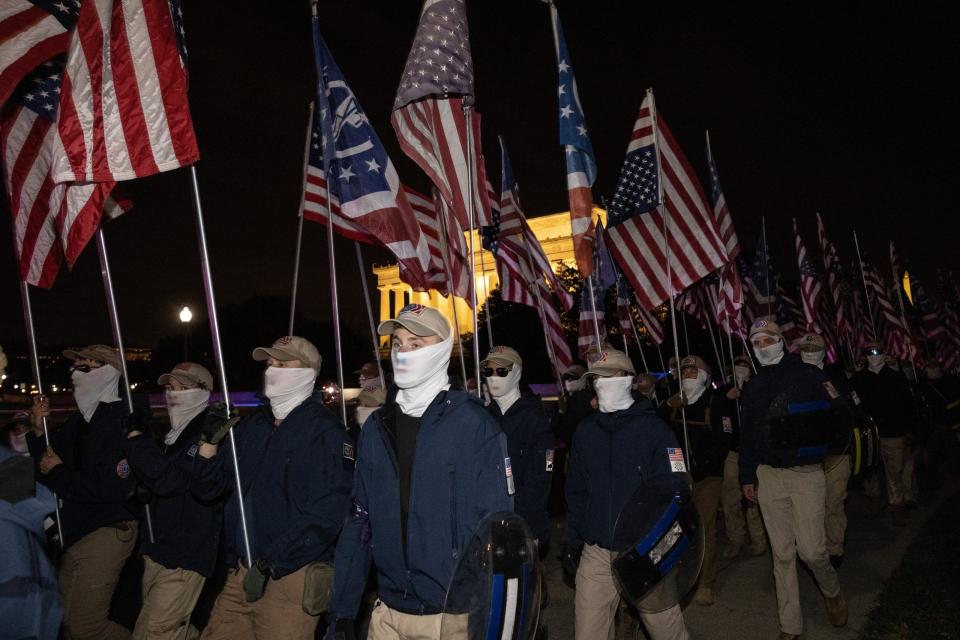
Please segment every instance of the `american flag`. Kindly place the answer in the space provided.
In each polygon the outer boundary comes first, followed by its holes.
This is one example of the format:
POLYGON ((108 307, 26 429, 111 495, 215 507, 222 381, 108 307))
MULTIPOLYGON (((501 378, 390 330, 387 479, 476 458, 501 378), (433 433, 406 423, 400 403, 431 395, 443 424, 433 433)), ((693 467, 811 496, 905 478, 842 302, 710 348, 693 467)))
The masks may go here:
POLYGON ((670 132, 663 118, 655 115, 652 89, 648 90, 635 124, 613 200, 610 206, 608 236, 612 253, 635 290, 640 306, 651 308, 727 263, 727 254, 715 220, 694 172, 670 132), (668 259, 671 278, 667 280, 668 259))
POLYGON ((946 332, 945 339, 941 340, 936 356, 946 371, 953 371, 960 367, 960 299, 956 286, 948 272, 940 270, 939 277, 941 290, 943 298, 943 320, 946 332))
POLYGON ((780 325, 786 345, 792 345, 801 338, 806 331, 804 314, 794 295, 790 294, 781 284, 778 288, 776 304, 776 322, 780 325))
POLYGON ((732 217, 721 187, 717 167, 712 152, 710 143, 709 132, 706 132, 706 154, 711 186, 711 200, 713 207, 713 212, 730 261, 735 260, 740 252, 740 244, 732 221, 732 217))
POLYGON ((55 149, 53 179, 58 182, 105 182, 133 179, 179 168, 197 162, 199 155, 189 108, 182 34, 175 30, 168 0, 85 0, 81 6, 66 65, 62 89, 59 125, 62 146, 55 149))
POLYGON ((912 359, 915 352, 900 318, 899 312, 891 300, 890 292, 879 273, 874 269, 869 259, 864 257, 861 266, 867 294, 870 302, 868 309, 873 313, 877 338, 888 353, 902 359, 912 359))
POLYGON ((556 7, 551 1, 550 8, 558 69, 559 139, 565 150, 568 195, 574 251, 579 271, 585 279, 593 270, 593 198, 591 188, 596 178, 597 171, 595 158, 578 93, 570 56, 556 7))
POLYGON ((632 340, 635 338, 634 325, 632 317, 632 309, 629 284, 622 275, 618 277, 616 288, 617 300, 617 312, 619 324, 621 331, 627 340, 632 340))
POLYGON ((61 265, 65 261, 71 267, 98 227, 105 209, 108 216, 120 215, 129 205, 116 203, 110 196, 114 186, 113 182, 97 183, 55 183, 51 176, 53 149, 60 144, 56 125, 64 60, 59 56, 39 66, 27 76, 15 90, 0 115, 0 138, 6 191, 10 200, 15 243, 21 279, 29 284, 46 288, 52 286, 61 265))
POLYGON ((76 0, 6 0, 0 10, 0 105, 4 104, 24 77, 45 62, 66 50, 69 43, 70 33, 76 22, 80 1, 76 0))
POLYGON ((807 252, 797 227, 796 219, 793 219, 793 227, 800 279, 800 289, 805 321, 806 331, 821 332, 817 318, 817 311, 822 287, 816 270, 807 252))
POLYGON ((328 218, 326 196, 327 189, 334 204, 334 228, 352 239, 368 242, 374 240, 385 247, 397 258, 403 280, 417 290, 430 289, 431 253, 428 239, 407 199, 396 170, 365 113, 319 33, 318 20, 315 16, 312 23, 318 80, 318 104, 313 110, 303 198, 305 216, 325 223, 328 218))
POLYGON ((483 188, 487 181, 481 148, 480 115, 474 112, 471 117, 472 149, 468 148, 468 120, 464 109, 473 105, 473 73, 468 31, 465 0, 426 0, 423 5, 416 35, 407 59, 394 104, 391 120, 401 148, 431 179, 462 228, 470 228, 469 205, 472 195, 477 226, 487 226, 491 224, 488 198, 483 188))
POLYGON ((710 323, 709 314, 710 303, 704 298, 704 290, 700 283, 688 287, 677 299, 676 304, 676 309, 686 313, 698 322, 703 329, 707 329, 710 323))
MULTIPOLYGON (((462 299, 472 308, 473 304, 470 286, 471 278, 469 262, 469 249, 464 232, 456 218, 451 215, 438 191, 434 188, 433 199, 429 209, 429 217, 424 219, 423 225, 430 235, 435 231, 438 233, 439 251, 431 249, 433 265, 431 276, 435 288, 445 295, 453 295, 462 299), (439 275, 442 283, 436 283, 439 275)), ((421 204, 418 216, 428 214, 427 204, 421 204)))
POLYGON ((946 329, 941 318, 929 297, 924 286, 918 277, 910 274, 910 283, 916 317, 924 338, 929 342, 937 340, 946 334, 946 329))
POLYGON ((606 294, 606 288, 595 273, 583 280, 580 295, 580 310, 578 326, 578 353, 580 358, 584 359, 591 348, 596 347, 598 351, 602 349, 602 345, 597 345, 597 329, 599 333, 601 342, 606 340, 605 310, 606 294), (591 280, 593 287, 593 299, 591 303, 591 280))
POLYGON ((665 333, 662 324, 653 309, 647 309, 641 305, 637 302, 638 315, 646 331, 650 338, 655 344, 659 345, 663 343, 665 338, 665 333))
POLYGON ((740 253, 741 247, 732 221, 732 217, 720 184, 719 175, 710 144, 709 132, 706 132, 706 156, 710 176, 711 200, 714 215, 729 258, 719 274, 719 285, 715 313, 718 325, 731 334, 742 334, 744 330, 740 321, 740 310, 744 304, 743 289, 735 263, 740 253))
POLYGON ((838 337, 846 335, 848 331, 846 316, 846 308, 850 302, 850 285, 843 276, 841 263, 835 246, 827 237, 823 223, 819 213, 816 214, 817 221, 819 242, 828 285, 831 296, 835 318, 832 324, 838 337))
POLYGON ((745 327, 742 321, 742 309, 745 304, 744 290, 736 259, 726 264, 719 273, 720 284, 717 298, 716 315, 718 325, 731 335, 746 336, 745 327))

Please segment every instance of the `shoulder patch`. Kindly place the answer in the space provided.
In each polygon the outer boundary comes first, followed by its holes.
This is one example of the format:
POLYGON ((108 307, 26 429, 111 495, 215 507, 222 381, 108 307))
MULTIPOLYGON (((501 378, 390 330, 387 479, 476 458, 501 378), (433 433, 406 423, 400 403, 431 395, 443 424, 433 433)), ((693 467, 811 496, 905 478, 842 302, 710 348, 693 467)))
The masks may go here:
POLYGON ((196 453, 197 453, 199 446, 198 444, 194 444, 187 450, 186 454, 191 457, 195 457, 196 453))
POLYGON ((839 393, 831 382, 827 381, 823 383, 823 385, 831 399, 835 399, 839 398, 840 394, 839 393))
POLYGON ((342 445, 342 457, 348 460, 355 462, 355 446, 349 443, 345 442, 342 445))
POLYGON ((722 428, 724 433, 732 433, 732 421, 731 416, 722 416, 721 420, 722 422, 722 428))
POLYGON ((512 470, 511 461, 509 457, 505 457, 504 460, 505 478, 506 476, 508 495, 513 496, 516 492, 515 487, 515 483, 512 470))
POLYGON ((857 406, 861 404, 861 400, 855 390, 851 392, 851 397, 855 405, 857 406))
POLYGON ((548 472, 552 472, 554 469, 554 449, 546 449, 545 460, 545 470, 548 472))
POLYGON ((126 458, 119 460, 116 466, 116 474, 118 478, 125 479, 130 476, 130 467, 128 462, 126 458))
POLYGON ((681 473, 686 472, 686 468, 682 450, 681 448, 667 448, 666 450, 670 466, 672 472, 677 472, 681 473))

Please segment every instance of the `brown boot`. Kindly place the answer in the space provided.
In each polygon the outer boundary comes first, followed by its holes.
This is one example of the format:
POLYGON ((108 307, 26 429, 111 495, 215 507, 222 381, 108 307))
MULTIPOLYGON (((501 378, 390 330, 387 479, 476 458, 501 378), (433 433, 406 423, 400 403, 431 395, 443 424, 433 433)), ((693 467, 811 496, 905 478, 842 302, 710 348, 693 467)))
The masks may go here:
POLYGON ((846 625, 848 616, 848 607, 842 592, 832 598, 826 597, 825 602, 830 623, 836 627, 841 627, 846 625))
POLYGON ((712 606, 714 603, 714 598, 711 587, 699 587, 696 591, 694 598, 694 603, 699 606, 712 606))

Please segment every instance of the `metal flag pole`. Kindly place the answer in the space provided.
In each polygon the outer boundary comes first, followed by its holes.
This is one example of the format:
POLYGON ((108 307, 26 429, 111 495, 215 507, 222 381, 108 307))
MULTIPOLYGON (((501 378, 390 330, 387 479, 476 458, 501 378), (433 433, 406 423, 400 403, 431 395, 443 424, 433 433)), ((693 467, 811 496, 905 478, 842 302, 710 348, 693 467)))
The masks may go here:
MULTIPOLYGON (((449 239, 447 225, 447 219, 448 211, 442 197, 438 197, 436 188, 434 190, 434 201, 440 204, 441 210, 437 212, 441 230, 441 249, 444 267, 447 279, 448 294, 454 319, 454 329, 456 336, 462 378, 465 391, 467 388, 467 374, 463 347, 456 304, 455 286, 449 261, 449 239)), ((480 389, 480 381, 478 377, 476 386, 480 389)))
POLYGON ((856 231, 854 229, 853 234, 854 242, 861 274, 861 278, 864 289, 865 299, 865 303, 867 307, 869 321, 874 340, 879 342, 880 337, 876 330, 870 299, 869 289, 868 289, 863 268, 862 260, 856 231))
MULTIPOLYGON (((131 389, 131 383, 128 372, 116 302, 104 232, 101 225, 97 230, 96 235, 98 254, 106 298, 108 312, 115 344, 118 350, 125 397, 129 414, 132 418, 134 412, 134 408, 131 389)), ((151 544, 155 542, 152 521, 152 516, 149 504, 144 504, 144 512, 148 533, 148 538, 151 544)))
POLYGON ((484 250, 481 244, 480 252, 481 270, 481 278, 484 284, 485 304, 485 321, 488 333, 488 347, 492 350, 494 346, 494 341, 491 318, 491 304, 492 300, 489 287, 489 283, 486 276, 486 271, 484 261, 484 250))
POLYGON ((657 342, 657 350, 660 362, 661 362, 661 367, 664 372, 668 372, 668 368, 663 356, 661 345, 657 342))
MULTIPOLYGON (((301 193, 295 255, 295 261, 292 285, 290 315, 288 329, 288 335, 294 335, 294 323, 297 300, 298 286, 301 257, 302 239, 304 220, 305 188, 301 193)), ((303 164, 303 184, 306 185, 307 168, 311 146, 313 111, 313 103, 310 104, 303 164)))
MULTIPOLYGON (((476 258, 474 242, 476 212, 475 207, 475 194, 477 187, 474 181, 474 164, 476 160, 473 147, 474 143, 472 124, 472 107, 464 102, 463 109, 465 115, 466 131, 468 187, 469 248, 470 256, 470 272, 471 276, 470 289, 472 304, 472 313, 473 333, 472 346, 477 395, 482 398, 480 386, 480 368, 476 281, 476 258)), ((464 380, 465 389, 468 381, 464 380)))
MULTIPOLYGON (((557 357, 549 336, 545 331, 545 342, 549 358, 552 362, 560 397, 566 397, 566 390, 562 380, 562 375, 557 357)), ((547 317, 544 308, 544 302, 542 298, 539 279, 535 277, 530 284, 534 290, 538 306, 538 312, 542 324, 546 327, 547 317)), ((528 256, 528 260, 532 262, 532 258, 527 250, 528 256)))
MULTIPOLYGON (((368 287, 360 243, 354 240, 360 278, 362 285, 373 349, 373 354, 382 388, 386 390, 385 378, 380 360, 379 345, 368 287)), ((291 327, 292 325, 292 314, 291 316, 291 327)))
POLYGON ((332 206, 330 198, 329 181, 327 181, 324 188, 328 214, 327 225, 328 265, 330 276, 331 299, 336 361, 336 369, 340 394, 340 411, 343 425, 347 425, 346 400, 343 392, 344 386, 343 361, 342 350, 339 305, 336 271, 332 206))
MULTIPOLYGON (((689 336, 687 322, 687 313, 681 313, 682 325, 684 337, 685 349, 687 354, 689 355, 690 351, 689 336)), ((668 268, 668 274, 669 272, 669 266, 668 268)), ((679 356, 678 358, 678 364, 679 362, 679 356)), ((669 257, 668 260, 669 263, 669 257)))
POLYGON ((590 300, 590 305, 593 315, 593 323, 597 345, 597 349, 598 353, 602 353, 603 349, 603 345, 599 328, 599 322, 597 316, 596 300, 592 275, 587 278, 590 300))
MULTIPOLYGON (((37 340, 35 331, 30 297, 29 286, 25 281, 20 280, 20 290, 23 308, 24 320, 28 343, 30 362, 39 397, 43 397, 43 387, 38 355, 37 340)), ((55 516, 59 544, 62 550, 64 544, 61 517, 59 506, 59 499, 54 492, 55 516)), ((50 448, 50 442, 47 417, 43 415, 42 422, 44 440, 47 448, 50 448)))
POLYGON ((761 216, 762 237, 763 247, 765 253, 764 258, 765 276, 767 303, 767 314, 768 316, 772 315, 772 297, 770 283, 770 254, 766 235, 765 216, 761 216))
MULTIPOLYGON (((193 195, 193 203, 196 216, 198 242, 200 250, 201 266, 215 362, 218 370, 223 403, 229 415, 231 408, 224 358, 222 351, 215 296, 203 217, 196 166, 191 164, 190 172, 193 195)), ((246 516, 246 511, 237 456, 237 448, 234 430, 232 427, 229 432, 232 455, 233 473, 235 481, 235 488, 243 535, 244 549, 248 567, 252 566, 252 556, 246 516)))

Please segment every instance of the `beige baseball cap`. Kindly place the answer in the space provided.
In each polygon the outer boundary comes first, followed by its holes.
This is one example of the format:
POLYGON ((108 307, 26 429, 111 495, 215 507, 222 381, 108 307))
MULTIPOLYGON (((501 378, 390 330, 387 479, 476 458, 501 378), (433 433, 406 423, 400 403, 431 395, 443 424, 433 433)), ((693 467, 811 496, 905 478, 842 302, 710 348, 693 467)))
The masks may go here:
POLYGON ((386 395, 385 390, 380 387, 362 390, 357 399, 360 406, 367 407, 377 407, 381 406, 385 403, 386 395))
POLYGON ((281 361, 299 360, 305 367, 319 371, 321 363, 321 357, 316 347, 309 341, 302 337, 296 336, 284 336, 275 341, 270 347, 257 347, 252 354, 253 360, 264 361, 271 357, 281 361))
POLYGON ((72 361, 80 359, 89 359, 111 365, 117 370, 121 370, 120 358, 119 353, 114 347, 98 344, 76 349, 68 349, 63 351, 63 356, 72 361))
POLYGON ((588 365, 588 375, 607 377, 612 376, 621 371, 627 371, 631 376, 636 373, 633 363, 626 354, 620 351, 612 349, 607 349, 590 361, 588 365))
POLYGON ((518 352, 511 347, 503 346, 495 346, 490 351, 484 360, 479 363, 483 366, 488 363, 498 363, 516 365, 522 367, 522 359, 518 352))
POLYGON ((826 351, 826 344, 824 339, 822 336, 815 333, 807 333, 800 338, 799 349, 802 351, 814 352, 815 351, 826 351))
POLYGON ((777 323, 770 320, 761 319, 754 322, 750 329, 749 336, 751 340, 756 335, 760 334, 782 339, 782 331, 780 327, 777 323))
POLYGON ((436 309, 419 304, 408 304, 402 308, 396 318, 381 322, 377 329, 378 335, 389 336, 399 327, 403 327, 415 335, 423 337, 437 335, 445 340, 451 335, 451 327, 446 318, 436 309))
POLYGON ((158 379, 158 385, 167 385, 171 379, 175 379, 182 384, 190 386, 194 386, 211 391, 213 387, 213 378, 209 370, 199 364, 191 362, 183 362, 174 366, 172 370, 168 373, 162 374, 158 379))
POLYGON ((354 374, 366 378, 370 378, 379 377, 379 370, 376 363, 372 362, 364 363, 359 370, 354 371, 354 374))
POLYGON ((705 361, 702 357, 694 355, 688 355, 681 360, 680 369, 681 373, 685 369, 692 368, 696 368, 704 371, 708 376, 712 375, 712 369, 705 361))
POLYGON ((752 367, 752 361, 748 356, 744 354, 740 354, 734 358, 734 365, 739 365, 748 367, 752 367))

